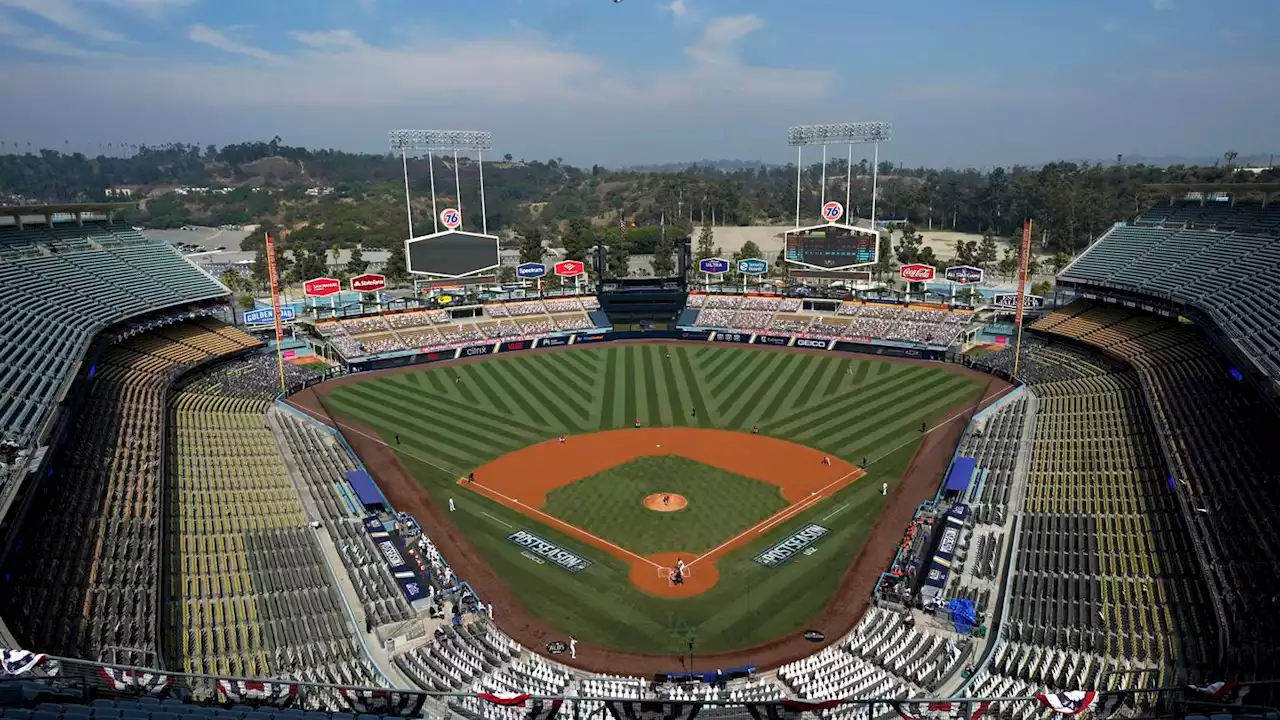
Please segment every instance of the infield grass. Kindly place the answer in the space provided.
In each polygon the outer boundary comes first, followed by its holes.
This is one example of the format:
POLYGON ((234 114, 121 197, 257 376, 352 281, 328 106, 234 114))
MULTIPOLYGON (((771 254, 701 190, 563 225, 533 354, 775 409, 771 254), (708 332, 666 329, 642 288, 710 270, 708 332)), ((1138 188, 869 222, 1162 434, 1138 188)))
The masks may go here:
POLYGON ((890 363, 863 356, 802 354, 717 345, 620 344, 533 355, 503 355, 481 363, 423 369, 339 386, 323 399, 330 411, 355 419, 377 430, 440 505, 453 498, 458 509, 450 515, 532 614, 582 641, 628 651, 671 654, 688 652, 691 637, 698 653, 747 647, 798 631, 830 601, 843 574, 864 543, 882 507, 881 483, 896 484, 920 442, 920 422, 938 419, 945 410, 976 398, 980 384, 943 366, 890 363), (652 597, 631 586, 627 563, 457 485, 457 478, 497 457, 555 436, 629 427, 638 418, 643 425, 752 430, 811 447, 858 465, 869 460, 868 475, 717 561, 721 581, 707 593, 679 600, 652 597), (519 529, 529 529, 593 562, 579 574, 529 560, 506 537, 519 529), (762 567, 752 558, 812 522, 832 530, 811 551, 775 568, 762 567))
POLYGON ((788 505, 778 487, 678 456, 667 455, 639 458, 549 492, 544 511, 629 550, 646 556, 665 551, 684 551, 694 556, 710 550, 788 505), (649 495, 664 492, 678 493, 688 499, 688 507, 674 512, 658 512, 644 507, 643 500, 649 495))

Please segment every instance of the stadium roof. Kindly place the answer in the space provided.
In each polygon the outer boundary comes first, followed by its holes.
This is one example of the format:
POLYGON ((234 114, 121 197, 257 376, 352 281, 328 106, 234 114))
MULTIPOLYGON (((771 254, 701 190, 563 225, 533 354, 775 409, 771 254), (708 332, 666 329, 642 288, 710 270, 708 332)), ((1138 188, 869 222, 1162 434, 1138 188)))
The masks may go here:
POLYGON ((1280 192, 1280 183, 1157 183, 1144 186, 1148 190, 1162 194, 1174 194, 1192 192, 1209 193, 1222 193, 1236 195, 1256 194, 1261 195, 1268 199, 1280 192))
POLYGON ((0 206, 0 216, 15 217, 21 216, 44 215, 63 213, 108 212, 134 207, 137 203, 123 202, 113 203, 80 203, 33 205, 22 205, 0 206))

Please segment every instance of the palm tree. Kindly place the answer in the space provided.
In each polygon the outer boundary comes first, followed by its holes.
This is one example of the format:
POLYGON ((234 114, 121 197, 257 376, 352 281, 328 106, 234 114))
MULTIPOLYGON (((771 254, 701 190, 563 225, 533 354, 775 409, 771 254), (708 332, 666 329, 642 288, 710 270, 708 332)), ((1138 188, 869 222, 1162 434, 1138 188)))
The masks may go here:
POLYGON ((1234 162, 1238 156, 1238 152, 1233 149, 1224 152, 1224 158, 1226 161, 1226 170, 1230 173, 1234 162))

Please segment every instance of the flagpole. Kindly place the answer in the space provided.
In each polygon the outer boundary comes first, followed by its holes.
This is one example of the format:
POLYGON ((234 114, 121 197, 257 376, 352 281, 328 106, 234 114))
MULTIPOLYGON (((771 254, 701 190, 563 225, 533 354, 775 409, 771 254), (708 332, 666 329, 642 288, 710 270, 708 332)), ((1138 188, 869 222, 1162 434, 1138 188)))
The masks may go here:
POLYGON ((273 313, 277 360, 281 394, 287 393, 281 343, 283 337, 279 296, 279 288, 276 267, 274 242, 270 234, 265 235, 267 261, 271 295, 271 305, 273 313))

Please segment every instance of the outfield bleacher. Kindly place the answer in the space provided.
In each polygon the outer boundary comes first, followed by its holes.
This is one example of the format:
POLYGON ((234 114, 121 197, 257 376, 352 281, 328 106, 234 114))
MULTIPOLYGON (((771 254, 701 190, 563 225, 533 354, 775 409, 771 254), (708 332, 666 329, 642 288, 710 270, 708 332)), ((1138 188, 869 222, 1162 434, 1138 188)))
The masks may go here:
POLYGON ((0 321, 0 437, 24 446, 32 438, 96 332, 116 322, 162 308, 225 297, 228 290, 163 242, 150 240, 128 227, 88 222, 82 226, 25 227, 0 226, 0 303, 7 309, 0 321))
POLYGON ((161 433, 165 392, 177 371, 213 357, 259 344, 251 337, 208 320, 145 333, 106 350, 70 434, 73 439, 60 448, 7 560, 5 592, 0 593, 0 608, 16 635, 31 646, 68 656, 144 665, 156 663, 161 539, 161 433))
POLYGON ((866 342, 876 340, 945 347, 954 342, 971 318, 971 313, 931 307, 916 307, 858 302, 842 302, 834 314, 804 310, 802 299, 774 296, 691 294, 686 307, 697 310, 693 325, 698 327, 755 332, 769 332, 866 342))
POLYGON ((593 296, 573 297, 492 303, 481 306, 484 313, 479 317, 454 320, 449 310, 435 309, 373 315, 320 322, 314 327, 344 358, 351 359, 377 354, 419 349, 426 351, 451 349, 465 344, 489 342, 518 337, 528 339, 556 333, 596 328, 592 313, 598 314, 599 301, 593 296))
POLYGON ((1280 378, 1280 266, 1280 226, 1237 223, 1257 232, 1163 226, 1149 224, 1119 225, 1108 231, 1059 275, 1059 281, 1086 287, 1097 286, 1168 300, 1197 309, 1210 317, 1228 336, 1272 374, 1280 378))

